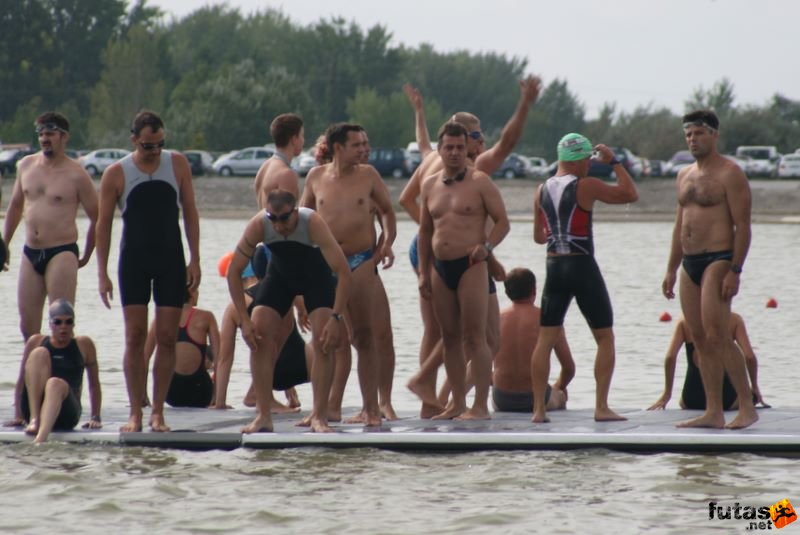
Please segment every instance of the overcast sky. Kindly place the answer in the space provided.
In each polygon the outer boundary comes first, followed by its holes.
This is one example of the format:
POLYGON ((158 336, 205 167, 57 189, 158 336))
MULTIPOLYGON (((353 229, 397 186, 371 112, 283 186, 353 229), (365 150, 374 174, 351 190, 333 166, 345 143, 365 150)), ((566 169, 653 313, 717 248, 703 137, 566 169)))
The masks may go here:
POLYGON ((684 112, 684 102, 697 87, 708 89, 725 76, 733 83, 737 105, 749 104, 764 105, 776 92, 794 100, 800 100, 800 0, 615 0, 608 2, 589 0, 441 0, 367 1, 311 0, 148 0, 148 4, 157 6, 169 14, 180 18, 205 5, 224 3, 239 9, 243 15, 268 7, 280 9, 295 22, 303 26, 334 15, 355 21, 364 29, 379 24, 390 30, 396 43, 412 47, 429 42, 437 51, 468 50, 474 52, 492 51, 527 59, 529 72, 540 75, 546 83, 556 78, 567 79, 570 88, 586 106, 588 119, 596 116, 603 103, 616 101, 618 110, 631 111, 641 105, 665 106, 677 113, 684 112))

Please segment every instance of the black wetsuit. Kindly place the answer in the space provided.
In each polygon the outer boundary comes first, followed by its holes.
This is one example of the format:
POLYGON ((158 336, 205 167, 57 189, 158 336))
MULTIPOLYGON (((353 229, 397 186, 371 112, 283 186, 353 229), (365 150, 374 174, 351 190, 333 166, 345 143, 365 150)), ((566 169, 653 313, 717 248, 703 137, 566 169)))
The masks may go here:
MULTIPOLYGON (((62 403, 60 411, 52 429, 65 430, 73 429, 79 423, 82 411, 81 402, 81 394, 85 365, 84 358, 74 337, 65 348, 55 348, 50 341, 50 337, 46 336, 42 341, 41 346, 46 348, 50 354, 51 364, 51 376, 63 379, 69 386, 69 393, 62 403)), ((21 411, 25 420, 30 420, 30 409, 27 388, 23 387, 21 403, 21 411)))
MULTIPOLYGON (((693 354, 694 356, 694 343, 688 342, 684 345, 686 349, 687 365, 686 375, 681 396, 686 409, 706 410, 706 399, 704 387, 699 369, 694 362, 693 354)), ((737 395, 735 390, 731 383, 727 373, 725 373, 723 379, 723 409, 728 410, 737 399, 737 395)))

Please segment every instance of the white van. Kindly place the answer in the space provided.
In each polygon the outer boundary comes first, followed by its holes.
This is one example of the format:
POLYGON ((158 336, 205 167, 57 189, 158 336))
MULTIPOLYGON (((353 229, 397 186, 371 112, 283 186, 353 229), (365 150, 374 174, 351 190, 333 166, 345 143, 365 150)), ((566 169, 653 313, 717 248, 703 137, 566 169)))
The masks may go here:
POLYGON ((775 176, 777 169, 777 165, 781 155, 775 146, 741 146, 736 149, 736 157, 748 160, 746 172, 749 177, 768 177, 775 176))

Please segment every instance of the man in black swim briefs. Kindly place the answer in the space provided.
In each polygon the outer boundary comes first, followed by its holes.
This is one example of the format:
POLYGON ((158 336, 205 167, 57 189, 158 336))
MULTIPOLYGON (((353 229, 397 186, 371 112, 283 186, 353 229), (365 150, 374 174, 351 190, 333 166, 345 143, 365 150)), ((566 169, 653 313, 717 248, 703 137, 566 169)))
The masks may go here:
POLYGON ((596 421, 625 420, 608 407, 608 397, 615 361, 615 350, 612 307, 605 283, 594 255, 592 224, 592 209, 595 201, 613 204, 629 203, 637 200, 638 196, 633 180, 609 148, 601 144, 592 147, 588 139, 579 134, 573 133, 564 136, 558 143, 557 150, 559 159, 557 172, 536 190, 534 202, 534 239, 536 243, 547 244, 547 274, 541 302, 541 331, 531 358, 534 400, 533 423, 547 422, 545 395, 550 369, 550 355, 559 338, 568 307, 574 297, 590 328, 597 344, 595 364, 596 396, 594 417, 596 421), (609 184, 588 175, 594 150, 599 160, 612 166, 617 176, 616 184, 609 184))
POLYGON ((71 430, 78 424, 81 416, 81 397, 84 371, 88 380, 91 408, 91 418, 82 428, 101 429, 101 412, 102 397, 95 345, 89 337, 74 335, 75 315, 72 305, 64 299, 57 299, 49 308, 50 335, 35 334, 26 342, 15 392, 15 418, 4 425, 19 426, 28 421, 25 432, 35 436, 34 443, 45 442, 52 430, 71 430))
POLYGON ((250 220, 237 246, 227 274, 229 293, 238 313, 242 335, 251 350, 251 370, 256 396, 256 418, 241 430, 245 433, 270 432, 272 428, 270 396, 272 390, 274 363, 284 342, 280 327, 296 296, 302 295, 309 315, 315 359, 311 372, 313 396, 313 409, 305 422, 314 432, 330 432, 327 408, 333 369, 333 354, 341 336, 347 336, 342 317, 350 292, 351 274, 342 250, 323 219, 313 209, 297 207, 296 198, 289 192, 274 189, 267 196, 267 207, 250 220), (259 286, 251 319, 246 307, 241 275, 260 241, 272 251, 265 281, 259 286))
POLYGON ((108 167, 103 175, 100 186, 100 212, 97 228, 97 244, 99 291, 103 304, 110 309, 109 299, 113 298, 113 286, 107 271, 113 218, 116 205, 120 208, 123 224, 118 270, 120 296, 125 324, 125 342, 124 367, 130 405, 129 419, 121 432, 137 432, 142 430, 142 404, 145 397, 146 373, 144 352, 148 322, 148 304, 152 293, 155 305, 156 354, 153 369, 153 389, 150 428, 156 432, 169 431, 164 419, 164 404, 175 365, 175 349, 179 322, 187 287, 193 291, 200 285, 199 242, 199 218, 194 199, 191 171, 187 159, 180 153, 163 150, 166 140, 164 122, 153 111, 142 111, 134 118, 131 130, 134 152, 108 167), (182 213, 190 259, 186 264, 178 217, 182 213))
MULTIPOLYGON (((70 122, 59 112, 47 112, 36 118, 35 126, 41 151, 20 160, 15 184, 5 218, 4 241, 9 247, 17 227, 24 217, 26 234, 22 257, 20 261, 17 301, 20 318, 20 329, 25 340, 40 331, 45 298, 51 303, 59 297, 75 303, 78 269, 87 264, 94 249, 95 227, 98 211, 98 199, 93 182, 81 165, 67 156, 65 151, 69 138, 70 122), (76 223, 78 207, 83 208, 89 220, 89 226, 86 236, 83 257, 80 256, 77 243, 79 233, 76 223)), ((8 257, 4 263, 7 269, 8 257)))
POLYGON ((681 307, 698 356, 698 363, 706 395, 706 410, 700 417, 681 423, 680 427, 745 428, 759 419, 753 404, 744 361, 728 333, 732 299, 739 291, 740 277, 751 240, 750 218, 752 201, 748 180, 739 167, 718 152, 719 120, 711 110, 698 110, 683 116, 683 131, 689 150, 697 161, 679 172, 676 182, 678 203, 667 268, 661 290, 668 299, 673 299, 678 267, 684 264, 679 284, 681 307), (735 418, 725 426, 722 386, 726 372, 739 400, 739 409, 735 418))

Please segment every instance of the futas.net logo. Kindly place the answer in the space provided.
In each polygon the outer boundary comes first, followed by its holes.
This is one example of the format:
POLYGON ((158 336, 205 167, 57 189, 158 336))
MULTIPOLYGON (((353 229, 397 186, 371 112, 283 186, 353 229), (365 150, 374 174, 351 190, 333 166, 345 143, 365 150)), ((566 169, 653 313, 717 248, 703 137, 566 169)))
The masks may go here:
POLYGON ((731 505, 723 505, 716 502, 709 502, 709 520, 717 520, 728 521, 733 520, 747 522, 745 529, 749 531, 780 529, 796 521, 798 517, 792 505, 788 499, 783 499, 770 506, 759 506, 741 505, 738 501, 731 505))

